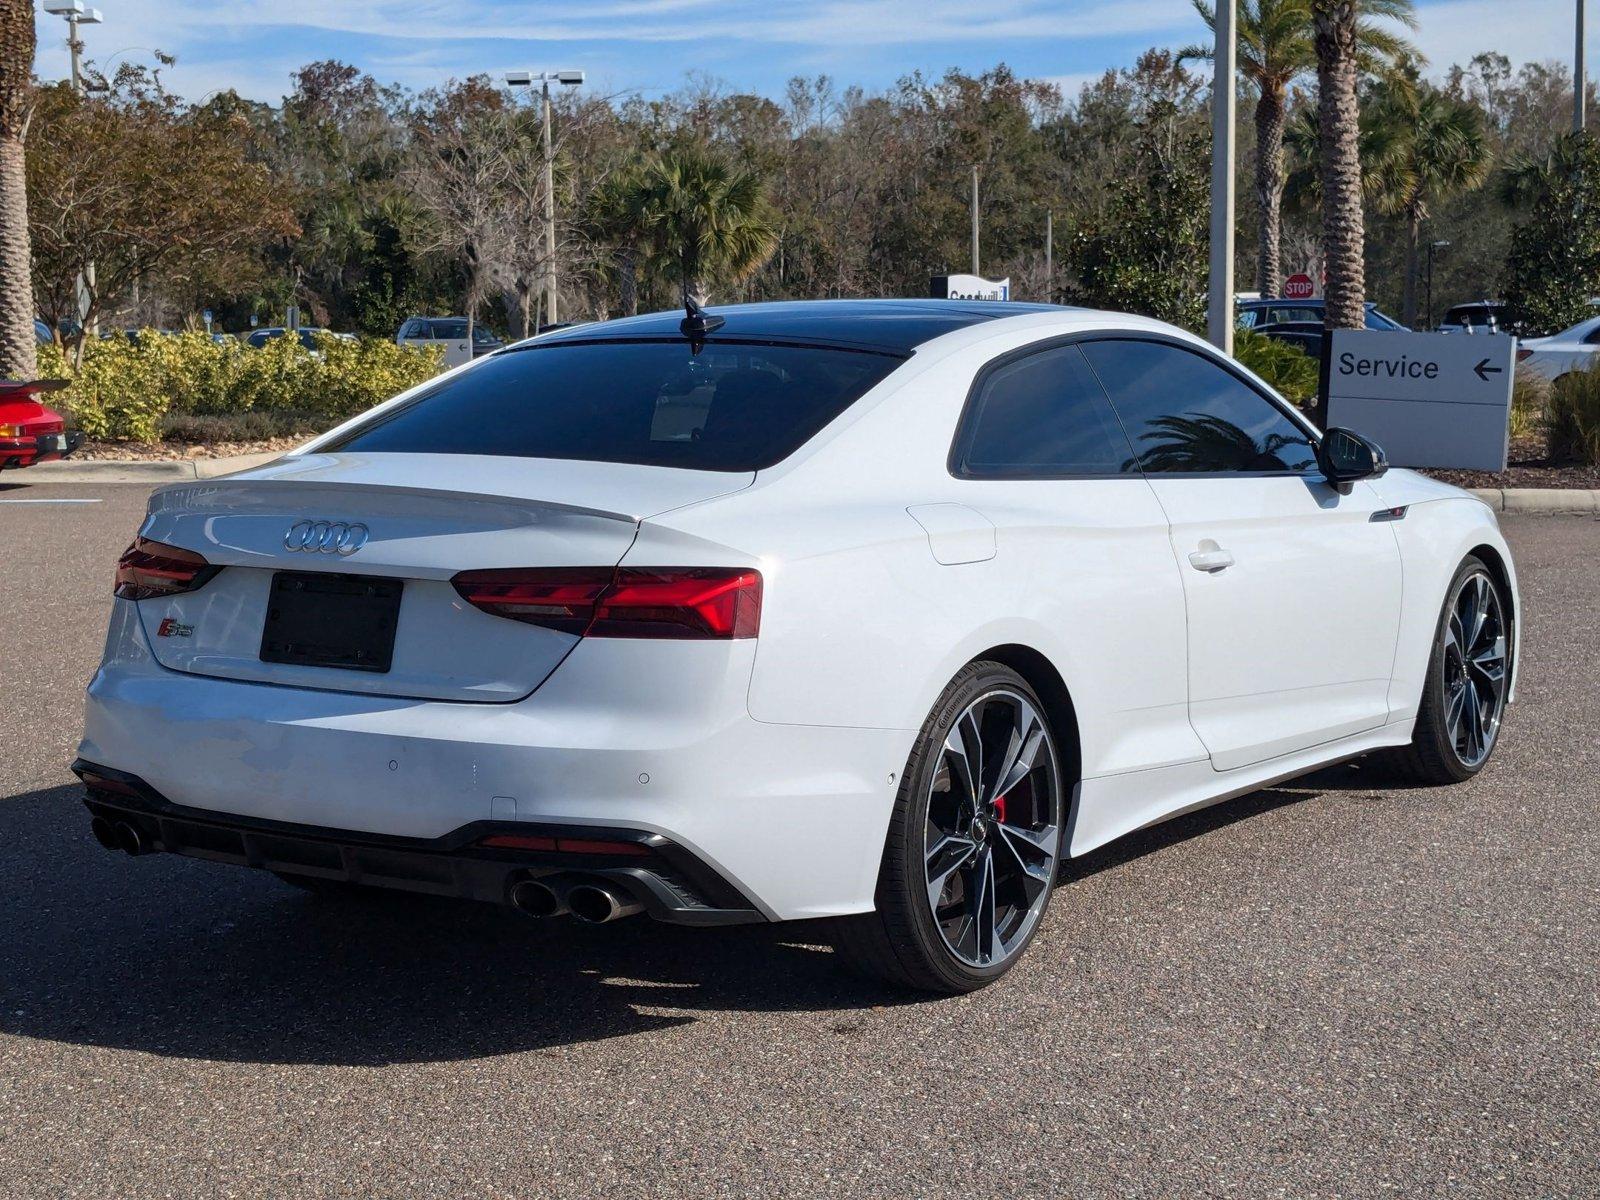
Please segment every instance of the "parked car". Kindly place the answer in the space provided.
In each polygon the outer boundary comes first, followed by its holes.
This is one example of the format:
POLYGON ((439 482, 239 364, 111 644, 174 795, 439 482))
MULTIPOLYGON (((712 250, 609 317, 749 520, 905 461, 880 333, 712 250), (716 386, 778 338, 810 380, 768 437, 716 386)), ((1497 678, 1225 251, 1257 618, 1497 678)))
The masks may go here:
MULTIPOLYGON (((1239 327, 1252 329, 1258 325, 1271 324, 1314 322, 1320 325, 1325 321, 1325 303, 1322 299, 1304 300, 1239 300, 1237 307, 1239 327)), ((1367 329, 1406 332, 1404 325, 1380 311, 1372 301, 1365 304, 1367 329)))
POLYGON ((1600 348, 1600 317, 1592 317, 1554 335, 1520 340, 1517 351, 1518 369, 1532 373, 1552 382, 1566 374, 1587 369, 1593 364, 1596 350, 1600 348))
POLYGON ((178 331, 170 329, 158 329, 131 327, 130 328, 102 330, 99 336, 101 340, 107 340, 118 337, 126 338, 130 342, 137 344, 145 334, 154 334, 161 337, 170 337, 177 336, 178 331))
POLYGON ((1499 333, 1506 327, 1508 307, 1504 302, 1485 300, 1455 305, 1447 310, 1438 328, 1438 332, 1451 333, 1499 333))
MULTIPOLYGON (((355 340, 353 334, 339 333, 319 327, 306 327, 302 326, 295 331, 302 346, 315 353, 317 349, 317 335, 326 335, 345 340, 355 340)), ((285 335, 288 331, 282 327, 263 327, 251 331, 244 339, 246 345, 255 348, 261 348, 270 341, 285 335)))
POLYGON ((34 326, 36 341, 39 345, 52 345, 55 341, 54 334, 49 324, 41 319, 35 317, 34 326))
POLYGON ((438 345, 444 348, 444 362, 447 367, 459 366, 477 356, 491 353, 505 344, 486 327, 477 323, 472 326, 470 342, 468 336, 468 322, 465 317, 436 318, 411 317, 404 322, 396 334, 397 344, 421 347, 438 345))
POLYGON ((271 870, 312 891, 394 888, 508 904, 533 915, 605 922, 637 914, 698 926, 824 917, 846 961, 902 986, 961 993, 994 981, 1015 963, 1039 928, 1063 861, 1168 817, 1356 756, 1386 750, 1419 783, 1465 781, 1489 761, 1515 681, 1520 608, 1511 554, 1490 508, 1459 489, 1386 464, 1380 449, 1349 430, 1320 431, 1256 377, 1191 334, 1146 318, 1018 303, 904 300, 771 303, 595 323, 528 341, 387 401, 274 463, 210 482, 159 489, 118 567, 105 657, 90 685, 78 761, 96 839, 131 854, 164 851, 271 870))
POLYGON ((44 380, 28 381, 0 380, 0 470, 31 466, 37 463, 65 458, 81 445, 82 435, 79 431, 68 431, 63 416, 40 401, 38 395, 65 387, 65 380, 44 380))
POLYGON ((1319 321, 1287 321, 1259 325, 1254 328, 1254 332, 1295 346, 1311 356, 1320 360, 1326 327, 1319 321))

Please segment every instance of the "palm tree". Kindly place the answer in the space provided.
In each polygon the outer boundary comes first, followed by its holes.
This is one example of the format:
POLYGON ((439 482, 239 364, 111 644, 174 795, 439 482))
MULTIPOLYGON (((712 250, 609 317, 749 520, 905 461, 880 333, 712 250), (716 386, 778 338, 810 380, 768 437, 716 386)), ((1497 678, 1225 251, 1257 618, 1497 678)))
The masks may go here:
MULTIPOLYGON (((1259 236, 1256 285, 1262 296, 1277 297, 1281 290, 1281 213, 1285 182, 1283 157, 1288 90, 1293 81, 1316 66, 1311 0, 1242 0, 1236 19, 1238 71, 1256 89, 1258 96, 1254 117, 1256 141, 1255 180, 1259 236)), ((1368 19, 1357 22, 1357 51, 1364 70, 1375 71, 1387 68, 1410 50, 1405 40, 1368 19)), ((1373 17, 1388 19, 1409 26, 1415 26, 1414 0, 1367 0, 1362 9, 1373 17)), ((1215 48, 1196 44, 1179 52, 1182 59, 1211 59, 1215 48)), ((1215 30, 1215 6, 1206 0, 1191 0, 1204 21, 1215 30)))
POLYGON ((1371 172, 1369 192, 1378 211, 1406 221, 1406 265, 1403 310, 1404 323, 1414 327, 1417 318, 1422 226, 1429 218, 1431 205, 1440 204, 1483 185, 1492 170, 1493 156, 1484 127, 1481 110, 1430 87, 1387 87, 1370 108, 1370 125, 1394 130, 1394 150, 1371 172))
POLYGON ((638 313, 638 274, 645 245, 650 236, 653 222, 648 207, 649 198, 645 173, 635 168, 608 178, 590 197, 588 215, 590 227, 599 240, 614 247, 621 316, 632 316, 638 313))
POLYGON ((30 243, 27 202, 24 141, 31 113, 30 86, 36 43, 33 0, 0 0, 0 377, 31 380, 37 372, 30 243))
POLYGON ((708 287, 712 279, 735 283, 758 269, 770 256, 777 243, 777 233, 770 214, 761 177, 754 170, 738 167, 708 147, 691 145, 668 150, 645 167, 638 205, 653 239, 657 260, 666 275, 679 284, 683 299, 702 307, 709 302, 708 287))
POLYGON ((1360 126, 1357 86, 1360 67, 1358 49, 1362 0, 1311 0, 1319 89, 1318 104, 1325 268, 1325 324, 1328 329, 1361 329, 1365 323, 1363 182, 1359 150, 1360 126))

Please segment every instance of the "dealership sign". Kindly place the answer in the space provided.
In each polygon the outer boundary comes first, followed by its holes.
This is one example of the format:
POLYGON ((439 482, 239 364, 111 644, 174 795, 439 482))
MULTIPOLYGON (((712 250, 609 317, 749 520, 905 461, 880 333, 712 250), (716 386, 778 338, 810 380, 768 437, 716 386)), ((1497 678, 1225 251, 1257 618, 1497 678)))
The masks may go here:
POLYGON ((1516 338, 1508 335, 1466 336, 1362 330, 1333 331, 1328 371, 1327 424, 1348 428, 1377 442, 1396 466, 1504 471, 1506 465, 1516 338))
POLYGON ((1005 301, 1010 299, 1010 278, 994 281, 970 273, 931 277, 930 292, 931 297, 970 300, 1005 301))

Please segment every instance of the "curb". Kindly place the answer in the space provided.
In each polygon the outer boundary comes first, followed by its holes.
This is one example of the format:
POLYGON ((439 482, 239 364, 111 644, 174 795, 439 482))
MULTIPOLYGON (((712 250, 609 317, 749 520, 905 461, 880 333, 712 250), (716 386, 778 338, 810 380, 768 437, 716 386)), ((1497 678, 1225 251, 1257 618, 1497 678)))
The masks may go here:
POLYGON ((1531 513, 1600 515, 1600 490, 1566 489, 1509 488, 1505 489, 1474 489, 1472 493, 1497 512, 1527 514, 1531 513))
POLYGON ((114 461, 66 461, 42 463, 26 469, 27 473, 20 481, 30 483, 156 483, 169 480, 209 479, 259 466, 279 458, 282 454, 269 452, 220 458, 124 462, 114 461))

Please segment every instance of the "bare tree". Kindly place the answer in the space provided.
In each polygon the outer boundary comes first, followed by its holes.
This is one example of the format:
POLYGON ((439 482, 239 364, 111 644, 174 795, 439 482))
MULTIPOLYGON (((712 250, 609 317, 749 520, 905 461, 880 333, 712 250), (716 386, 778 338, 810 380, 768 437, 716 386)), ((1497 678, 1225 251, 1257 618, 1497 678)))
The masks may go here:
POLYGON ((0 377, 32 379, 37 371, 26 178, 25 141, 31 113, 31 75, 36 46, 33 0, 0 0, 0 377))
POLYGON ((425 107, 418 111, 414 122, 415 154, 404 174, 419 205, 431 219, 419 239, 418 250, 449 255, 459 263, 465 276, 465 307, 470 341, 479 304, 494 276, 495 254, 505 235, 504 205, 514 172, 515 144, 521 135, 516 113, 501 94, 480 77, 424 97, 425 107))

